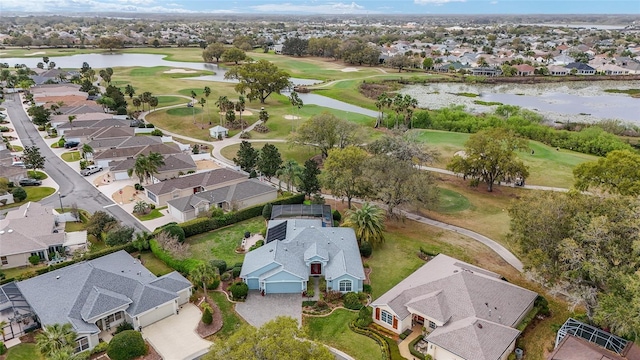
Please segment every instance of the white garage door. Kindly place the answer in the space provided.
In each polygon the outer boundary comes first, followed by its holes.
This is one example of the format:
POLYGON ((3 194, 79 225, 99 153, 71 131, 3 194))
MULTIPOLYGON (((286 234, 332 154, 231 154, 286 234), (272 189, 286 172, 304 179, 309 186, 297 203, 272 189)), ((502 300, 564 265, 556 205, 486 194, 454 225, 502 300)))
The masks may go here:
POLYGON ((179 296, 178 303, 180 305, 182 305, 188 302, 190 297, 191 292, 190 289, 186 289, 181 292, 179 292, 179 296))
POLYGON ((139 317, 140 326, 144 327, 163 319, 174 314, 173 305, 173 300, 161 306, 154 310, 139 317))
POLYGON ((115 179, 118 180, 126 180, 130 178, 127 173, 126 171, 124 172, 115 172, 114 175, 115 179))

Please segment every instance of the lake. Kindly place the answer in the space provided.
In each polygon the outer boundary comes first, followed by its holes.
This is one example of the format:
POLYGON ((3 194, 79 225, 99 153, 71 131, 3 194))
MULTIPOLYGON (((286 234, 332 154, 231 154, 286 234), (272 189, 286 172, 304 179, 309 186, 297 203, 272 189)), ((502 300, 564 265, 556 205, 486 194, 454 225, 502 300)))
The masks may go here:
MULTIPOLYGON (((233 80, 224 79, 225 69, 219 68, 217 64, 169 61, 163 59, 165 55, 147 54, 121 53, 112 53, 110 54, 80 54, 68 56, 54 57, 50 57, 50 61, 55 62, 56 67, 68 69, 80 69, 83 63, 87 62, 92 68, 96 69, 122 67, 152 67, 161 66, 199 70, 213 71, 216 75, 210 75, 198 77, 191 77, 188 79, 195 80, 226 82, 237 82, 233 80)), ((8 63, 11 68, 16 64, 24 64, 29 67, 36 68, 38 62, 42 62, 42 57, 32 57, 28 58, 0 58, 0 62, 8 63)), ((321 80, 290 78, 294 85, 310 85, 322 82, 321 80)))
POLYGON ((540 113, 551 122, 579 121, 592 122, 604 119, 615 119, 640 125, 640 99, 631 97, 625 94, 612 94, 604 92, 605 89, 627 89, 640 87, 640 83, 636 81, 599 81, 597 82, 576 82, 533 84, 503 84, 497 85, 440 83, 424 85, 414 85, 404 88, 401 92, 416 97, 421 107, 436 109, 453 105, 464 105, 467 109, 477 113, 491 111, 496 107, 476 104, 476 100, 520 106, 540 113), (468 93, 479 95, 476 97, 467 97, 455 94, 468 93))

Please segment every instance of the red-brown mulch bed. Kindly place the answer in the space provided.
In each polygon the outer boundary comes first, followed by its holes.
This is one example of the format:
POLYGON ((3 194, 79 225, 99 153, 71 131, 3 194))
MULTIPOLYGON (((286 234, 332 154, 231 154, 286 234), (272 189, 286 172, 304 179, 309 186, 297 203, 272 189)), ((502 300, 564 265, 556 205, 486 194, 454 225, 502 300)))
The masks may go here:
MULTIPOLYGON (((213 320, 211 324, 207 325, 200 321, 198 324, 196 331, 198 335, 202 338, 206 338, 218 332, 222 328, 223 324, 223 320, 221 312, 219 308, 215 302, 211 298, 207 298, 207 303, 210 305, 213 312, 212 316, 213 320)), ((200 307, 201 311, 202 309, 201 305, 200 307)), ((200 300, 198 298, 198 303, 200 300)))
POLYGON ((147 343, 148 351, 147 355, 143 356, 138 358, 138 360, 163 360, 162 358, 153 347, 150 343, 146 342, 147 343))

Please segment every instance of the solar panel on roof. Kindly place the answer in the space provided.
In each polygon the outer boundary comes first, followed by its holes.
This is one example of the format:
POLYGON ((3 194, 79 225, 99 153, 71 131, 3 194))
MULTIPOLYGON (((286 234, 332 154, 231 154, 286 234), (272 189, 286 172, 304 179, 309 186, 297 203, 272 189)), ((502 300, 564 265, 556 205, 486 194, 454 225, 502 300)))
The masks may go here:
POLYGON ((267 236, 265 242, 265 243, 269 243, 275 240, 282 240, 286 238, 287 226, 287 221, 285 221, 273 227, 269 229, 268 228, 267 236))

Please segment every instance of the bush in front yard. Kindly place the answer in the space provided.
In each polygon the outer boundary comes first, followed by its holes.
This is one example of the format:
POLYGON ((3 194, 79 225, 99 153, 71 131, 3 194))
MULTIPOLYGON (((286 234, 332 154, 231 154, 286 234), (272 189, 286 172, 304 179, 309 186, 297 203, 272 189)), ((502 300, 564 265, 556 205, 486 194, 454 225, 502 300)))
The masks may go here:
POLYGON ((216 259, 210 261, 211 266, 218 268, 220 274, 223 274, 227 269, 227 263, 223 260, 216 259))
POLYGON ((205 308, 201 319, 203 323, 207 325, 211 324, 213 320, 211 311, 209 307, 208 307, 206 308, 205 308))
POLYGON ((359 250, 362 257, 368 258, 371 256, 372 252, 372 247, 370 243, 366 241, 363 241, 359 247, 359 250))
POLYGON ((40 263, 41 260, 39 256, 37 255, 33 255, 28 258, 28 260, 32 265, 36 265, 40 263))
POLYGON ((147 347, 140 333, 134 330, 126 330, 114 336, 110 342, 108 347, 107 354, 111 360, 130 360, 143 355, 147 354, 147 347))
POLYGON ((134 330, 134 328, 132 324, 128 322, 125 321, 118 325, 114 334, 114 335, 127 330, 134 330))
POLYGON ((230 287, 229 288, 230 292, 231 292, 234 299, 245 299, 248 293, 248 286, 246 283, 242 282, 237 282, 230 287))
POLYGON ((363 305, 360 301, 358 294, 357 294, 353 292, 349 292, 343 296, 343 303, 345 308, 353 310, 359 310, 361 309, 363 305))
POLYGON ((27 198, 27 194, 25 190, 21 187, 17 187, 13 189, 12 194, 15 202, 20 202, 26 199, 27 198))

